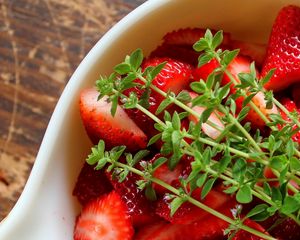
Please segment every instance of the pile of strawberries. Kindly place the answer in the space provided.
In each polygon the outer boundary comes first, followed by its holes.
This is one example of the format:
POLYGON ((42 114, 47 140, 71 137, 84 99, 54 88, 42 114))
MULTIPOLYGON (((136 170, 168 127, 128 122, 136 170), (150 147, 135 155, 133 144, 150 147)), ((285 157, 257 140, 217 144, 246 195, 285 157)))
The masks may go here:
MULTIPOLYGON (((211 215, 189 203, 184 203, 171 218, 170 214, 170 200, 165 196, 166 190, 159 186, 153 186, 159 196, 157 201, 149 201, 142 190, 137 188, 136 181, 141 178, 136 175, 130 173, 123 182, 119 182, 103 169, 96 172, 91 165, 85 164, 79 176, 73 193, 84 207, 77 219, 74 234, 74 240, 110 239, 119 240, 133 239, 138 240, 174 240, 228 239, 222 231, 228 227, 228 223, 211 215)), ((275 73, 265 87, 274 91, 276 95, 290 111, 299 111, 300 103, 300 8, 295 6, 287 6, 281 10, 274 24, 268 45, 248 43, 232 39, 229 33, 224 33, 224 38, 221 49, 240 49, 240 54, 233 60, 228 69, 238 82, 238 72, 250 72, 250 63, 255 60, 258 75, 264 77, 271 69, 276 68, 275 73)), ((94 89, 87 89, 82 91, 80 98, 80 112, 86 131, 93 143, 97 144, 100 138, 104 140, 108 149, 120 145, 126 145, 128 151, 134 152, 146 148, 148 140, 158 132, 153 126, 154 121, 138 110, 132 109, 125 110, 118 106, 115 118, 110 115, 111 104, 104 98, 97 102, 98 92, 94 89)), ((168 33, 164 36, 162 44, 143 62, 142 67, 155 66, 166 61, 166 65, 154 80, 153 85, 166 92, 171 91, 177 94, 184 89, 190 92, 192 98, 197 95, 189 88, 191 82, 206 78, 219 65, 214 59, 203 66, 197 67, 198 54, 192 49, 192 45, 204 35, 205 29, 189 28, 168 33)), ((300 227, 289 219, 281 223, 267 233, 267 229, 277 220, 276 216, 260 224, 248 219, 243 223, 249 226, 279 239, 300 239, 300 227)), ((232 218, 232 210, 236 205, 235 199, 222 192, 222 185, 216 185, 202 202, 208 206, 232 218)), ((188 176, 191 170, 190 157, 184 156, 172 172, 165 163, 155 171, 154 176, 173 186, 177 186, 180 178, 188 176)), ((262 110, 265 115, 281 112, 276 108, 268 109, 263 95, 257 94, 252 101, 262 110)), ((250 122, 253 128, 265 129, 265 123, 254 111, 250 111, 245 120, 250 122)), ((153 91, 150 96, 150 112, 155 113, 159 105, 163 101, 163 97, 153 91)), ((239 229, 233 239, 238 240, 250 239, 255 240, 262 239, 239 229)), ((217 138, 220 132, 204 123, 201 130, 213 139, 217 138)), ((158 142, 149 157, 144 161, 154 161, 161 156, 158 149, 161 143, 158 142)), ((209 119, 221 128, 224 127, 218 118, 213 113, 209 119)), ((188 126, 189 121, 198 121, 195 117, 189 116, 182 121, 182 126, 188 126)), ((133 91, 139 96, 143 94, 142 90, 135 88, 130 88, 126 93, 133 91)), ((201 188, 193 192, 194 197, 200 201, 201 188)), ((296 133, 292 139, 300 143, 300 133, 296 133)), ((225 84, 231 80, 225 74, 221 82, 225 84)), ((205 110, 199 106, 193 109, 200 114, 205 110)), ((237 100, 237 110, 241 110, 242 101, 237 100)), ((285 114, 281 113, 284 120, 290 121, 285 114)), ((175 106, 170 106, 169 111, 177 110, 175 106)), ((231 93, 236 90, 232 86, 231 93)))

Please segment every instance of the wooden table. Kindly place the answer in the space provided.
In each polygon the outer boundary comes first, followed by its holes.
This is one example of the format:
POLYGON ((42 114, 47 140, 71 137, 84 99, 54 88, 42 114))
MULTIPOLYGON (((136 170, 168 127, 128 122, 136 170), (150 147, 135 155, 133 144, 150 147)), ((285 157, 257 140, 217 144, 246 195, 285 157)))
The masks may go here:
POLYGON ((4 218, 13 206, 20 195, 31 170, 36 155, 52 112, 61 93, 72 73, 89 50, 104 33, 125 15, 146 0, 0 0, 0 220, 4 218))

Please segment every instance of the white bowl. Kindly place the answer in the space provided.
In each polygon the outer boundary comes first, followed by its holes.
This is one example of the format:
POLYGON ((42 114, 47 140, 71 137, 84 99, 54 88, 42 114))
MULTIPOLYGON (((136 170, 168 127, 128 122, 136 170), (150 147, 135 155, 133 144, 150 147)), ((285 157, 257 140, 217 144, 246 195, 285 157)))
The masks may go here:
POLYGON ((266 43, 270 32, 272 23, 279 9, 288 4, 300 4, 300 0, 262 0, 258 1, 248 0, 163 0, 150 0, 139 7, 119 22, 95 45, 76 70, 66 87, 59 101, 49 124, 30 176, 21 197, 7 218, 0 223, 0 240, 51 240, 56 239, 63 240, 72 239, 75 217, 79 213, 80 207, 72 195, 72 191, 78 174, 85 158, 89 152, 91 144, 86 135, 81 123, 78 108, 78 98, 80 90, 88 86, 92 86, 100 74, 109 74, 113 66, 121 61, 127 54, 140 46, 147 54, 159 44, 162 37, 166 32, 183 27, 198 27, 220 29, 231 32, 236 39, 245 39, 256 42, 266 43))

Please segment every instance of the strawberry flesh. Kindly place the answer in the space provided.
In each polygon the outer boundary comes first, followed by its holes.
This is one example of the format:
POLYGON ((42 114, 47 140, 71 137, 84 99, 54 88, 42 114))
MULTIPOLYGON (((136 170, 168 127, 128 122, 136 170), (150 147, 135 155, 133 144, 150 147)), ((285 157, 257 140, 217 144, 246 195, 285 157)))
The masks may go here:
POLYGON ((118 106, 116 113, 114 117, 112 116, 110 111, 111 107, 111 103, 108 102, 107 99, 103 98, 98 101, 97 100, 99 93, 95 89, 91 88, 92 89, 86 89, 81 92, 80 99, 80 111, 81 117, 87 133, 90 138, 94 144, 97 144, 100 139, 104 140, 107 148, 111 148, 115 146, 125 145, 129 151, 136 151, 145 148, 147 145, 147 138, 143 131, 131 120, 124 110, 118 106))
POLYGON ((129 216, 127 213, 127 209, 126 205, 122 202, 121 198, 117 193, 113 191, 107 195, 102 196, 92 201, 85 205, 80 215, 77 219, 74 231, 74 240, 86 240, 105 239, 124 240, 128 240, 132 239, 134 232, 129 216))
POLYGON ((279 13, 273 25, 271 34, 269 40, 266 59, 263 66, 262 72, 262 76, 265 76, 271 69, 276 68, 275 72, 271 79, 265 86, 267 89, 271 89, 275 91, 281 90, 300 80, 300 12, 300 8, 296 6, 291 5, 283 8, 279 13))
MULTIPOLYGON (((264 240, 264 238, 259 237, 248 232, 244 230, 239 230, 234 236, 232 239, 233 240, 264 240)), ((251 228, 261 232, 265 234, 269 235, 263 227, 259 224, 249 219, 247 219, 242 223, 245 225, 251 228)))

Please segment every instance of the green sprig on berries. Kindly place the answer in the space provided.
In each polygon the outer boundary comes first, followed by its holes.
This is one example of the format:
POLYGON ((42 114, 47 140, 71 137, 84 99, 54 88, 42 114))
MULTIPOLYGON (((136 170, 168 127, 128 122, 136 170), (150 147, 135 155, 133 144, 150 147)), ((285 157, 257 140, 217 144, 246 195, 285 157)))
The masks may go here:
POLYGON ((219 178, 227 188, 223 191, 228 194, 235 194, 237 202, 242 204, 251 202, 255 196, 265 202, 256 206, 246 216, 257 221, 261 221, 277 213, 291 218, 300 225, 300 193, 290 182, 291 180, 300 185, 300 166, 298 145, 291 140, 294 133, 299 130, 300 126, 298 114, 289 112, 276 100, 271 92, 264 89, 264 84, 271 78, 273 71, 266 75, 264 79, 257 79, 254 62, 250 65, 250 73, 240 73, 238 82, 226 68, 238 54, 238 50, 229 51, 218 48, 223 38, 221 30, 214 35, 208 29, 204 36, 194 44, 195 51, 200 52, 199 61, 199 67, 214 59, 218 61, 219 65, 208 78, 191 83, 191 89, 199 95, 193 100, 185 90, 176 95, 171 92, 165 92, 152 84, 153 79, 157 76, 164 67, 165 63, 142 70, 141 65, 144 57, 140 49, 136 50, 121 63, 114 67, 114 72, 108 77, 101 77, 96 83, 100 98, 107 95, 112 103, 111 113, 114 115, 118 104, 125 108, 137 108, 155 121, 155 128, 160 132, 149 140, 149 146, 159 140, 163 142, 161 152, 164 157, 158 159, 153 163, 140 161, 145 156, 146 151, 139 152, 134 156, 125 152, 125 146, 116 147, 110 151, 105 151, 103 140, 94 148, 86 161, 98 169, 108 165, 108 171, 112 171, 122 182, 130 171, 142 177, 137 183, 140 189, 144 189, 147 197, 152 200, 156 199, 156 195, 151 183, 157 183, 171 192, 168 196, 171 201, 171 214, 175 213, 182 204, 187 201, 230 223, 230 232, 240 228, 267 239, 274 239, 242 224, 243 220, 236 216, 232 219, 208 207, 191 197, 191 193, 198 187, 202 188, 200 198, 204 199, 219 178), (170 169, 174 169, 184 154, 194 157, 191 174, 186 178, 181 180, 181 186, 177 189, 153 177, 153 173, 162 163, 167 162, 170 169), (258 130, 253 135, 250 123, 242 123, 251 108, 265 121, 271 132, 268 137, 262 136, 258 130), (274 114, 267 117, 252 101, 254 96, 263 92, 267 108, 272 108, 274 104, 290 118, 292 122, 284 122, 280 115, 274 114), (148 111, 149 96, 153 90, 164 97, 155 114, 148 111), (201 127, 205 122, 221 133, 217 139, 212 139, 202 131, 201 127), (193 115, 200 121, 196 124, 191 121, 188 129, 182 129, 181 120, 189 115, 193 115), (127 96, 123 91, 133 87, 141 89, 143 93, 139 99, 133 91, 127 96), (225 128, 221 128, 208 119, 213 113, 217 115, 225 128), (271 168, 277 179, 267 179, 263 174, 265 167, 271 168), (183 110, 179 113, 175 112, 171 114, 164 110, 173 103, 183 110), (243 97, 243 109, 237 114, 235 99, 243 97), (221 82, 223 74, 227 75, 231 82, 223 86, 221 82), (205 111, 201 115, 194 110, 195 106, 205 107, 205 111), (127 163, 120 163, 119 158, 125 154, 127 163), (275 180, 279 182, 279 187, 274 187, 269 183, 275 180), (234 94, 230 94, 230 89, 233 84, 236 90, 234 94), (165 116, 161 119, 157 116, 163 111, 165 116), (217 155, 222 157, 216 161, 217 155), (135 167, 139 162, 139 168, 135 167))

